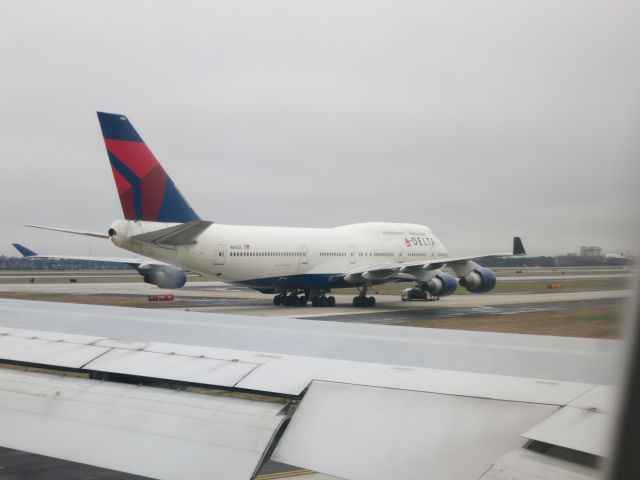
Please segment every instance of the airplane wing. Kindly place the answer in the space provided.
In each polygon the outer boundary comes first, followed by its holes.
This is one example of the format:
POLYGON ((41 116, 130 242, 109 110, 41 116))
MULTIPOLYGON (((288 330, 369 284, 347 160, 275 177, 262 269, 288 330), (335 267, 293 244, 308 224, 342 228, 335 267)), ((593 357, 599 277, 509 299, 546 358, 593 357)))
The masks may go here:
POLYGON ((513 237, 513 252, 492 253, 480 255, 449 257, 440 257, 427 260, 414 261, 410 262, 390 262, 364 266, 350 270, 343 275, 334 277, 335 280, 343 279, 350 283, 359 283, 362 279, 369 280, 381 280, 390 279, 400 274, 408 275, 412 275, 422 270, 434 270, 449 266, 455 268, 475 259, 490 257, 499 257, 520 256, 527 255, 520 237, 513 237))
POLYGON ((201 478, 252 479, 268 458, 342 479, 432 478, 493 480, 503 478, 560 480, 600 478, 600 459, 607 456, 617 390, 610 374, 619 368, 620 341, 429 329, 269 317, 257 317, 10 300, 0 299, 0 361, 15 369, 0 368, 0 445, 160 479, 201 478))
POLYGON ((75 230, 63 228, 43 226, 31 224, 24 224, 28 227, 61 232, 74 234, 94 237, 99 238, 108 239, 109 235, 101 233, 83 231, 79 230, 75 230))
POLYGON ((61 254, 39 254, 23 245, 16 243, 11 244, 26 258, 37 259, 50 259, 73 260, 78 260, 98 262, 117 263, 127 264, 133 268, 137 268, 143 265, 151 265, 166 266, 166 263, 140 256, 141 257, 119 257, 97 256, 81 256, 61 254))

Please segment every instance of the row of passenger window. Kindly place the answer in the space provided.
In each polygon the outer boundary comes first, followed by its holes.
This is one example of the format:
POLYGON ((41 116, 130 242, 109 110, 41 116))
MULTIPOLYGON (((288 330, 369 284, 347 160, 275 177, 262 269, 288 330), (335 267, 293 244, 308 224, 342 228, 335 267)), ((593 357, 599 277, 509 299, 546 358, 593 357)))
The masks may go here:
MULTIPOLYGON (((232 251, 229 256, 257 257, 298 257, 303 256, 303 252, 261 252, 239 251, 232 251)), ((390 252, 361 252, 358 256, 374 256, 379 257, 383 256, 390 257, 395 255, 390 252)), ((325 257, 345 257, 349 254, 345 252, 320 252, 320 256, 325 257)))
POLYGON ((250 256, 254 257, 258 256, 263 257, 298 257, 303 255, 302 252, 261 252, 233 251, 229 254, 232 256, 250 256))

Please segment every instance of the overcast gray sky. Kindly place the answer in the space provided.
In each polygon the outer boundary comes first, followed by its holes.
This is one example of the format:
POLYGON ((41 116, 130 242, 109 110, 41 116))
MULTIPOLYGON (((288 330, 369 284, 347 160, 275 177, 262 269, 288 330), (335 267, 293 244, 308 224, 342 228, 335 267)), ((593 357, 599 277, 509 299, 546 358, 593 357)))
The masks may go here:
POLYGON ((0 1, 0 6, 0 144, 2 165, 0 254, 14 255, 10 242, 21 242, 45 253, 92 254, 126 254, 104 241, 27 229, 22 222, 104 231, 122 215, 95 112, 99 110, 126 114, 200 216, 220 223, 324 227, 364 221, 396 221, 428 224, 454 255, 508 250, 512 234, 521 234, 531 255, 577 251, 580 245, 595 244, 612 253, 637 248, 640 142, 640 7, 638 0, 424 1, 108 1, 0 1))

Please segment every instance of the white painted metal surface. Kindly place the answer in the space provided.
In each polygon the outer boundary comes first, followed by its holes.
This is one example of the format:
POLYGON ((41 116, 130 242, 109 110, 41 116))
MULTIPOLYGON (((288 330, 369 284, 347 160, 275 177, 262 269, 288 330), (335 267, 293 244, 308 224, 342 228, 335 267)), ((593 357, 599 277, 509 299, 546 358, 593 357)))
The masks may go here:
MULTIPOLYGON (((555 405, 564 405, 594 387, 588 384, 444 370, 290 355, 277 355, 269 353, 161 343, 128 342, 112 339, 98 339, 94 345, 88 345, 94 338, 75 335, 71 338, 79 344, 66 343, 65 334, 56 334, 56 342, 44 342, 38 339, 47 333, 29 331, 37 338, 0 336, 0 358, 20 361, 37 356, 38 363, 60 365, 63 353, 69 356, 74 352, 78 357, 74 365, 89 370, 149 377, 258 391, 293 396, 301 395, 314 380, 455 395, 555 405)), ((65 357, 66 365, 71 366, 73 362, 65 357)))
POLYGON ((569 405, 576 408, 595 411, 609 415, 614 415, 618 406, 618 390, 616 387, 605 385, 598 385, 594 387, 570 402, 569 405))
POLYGON ((35 338, 54 342, 59 341, 86 345, 91 344, 96 344, 102 340, 108 340, 101 336, 96 336, 84 335, 63 332, 59 332, 51 330, 33 330, 21 328, 14 328, 0 327, 0 336, 7 335, 22 338, 35 338))
POLYGON ((113 349, 90 363, 84 368, 105 372, 118 373, 203 384, 217 386, 231 387, 252 371, 257 365, 248 363, 193 357, 168 353, 159 353, 122 349, 113 349))
MULTIPOLYGON (((46 336, 46 332, 39 332, 37 336, 29 337, 23 334, 17 335, 6 331, 0 334, 0 358, 17 361, 71 368, 80 368, 87 363, 108 351, 108 348, 95 346, 83 343, 75 343, 59 339, 51 340, 41 339, 46 336)), ((58 333, 55 337, 61 336, 58 333)))
POLYGON ((593 468, 523 449, 519 449, 508 453, 502 457, 477 480, 594 480, 602 478, 601 472, 593 468))
POLYGON ((501 456, 525 443, 519 434, 555 411, 555 407, 541 405, 499 401, 322 382, 314 382, 301 403, 272 457, 276 460, 352 480, 422 479, 427 478, 455 480, 477 478, 501 456))
POLYGON ((119 384, 0 369, 0 443, 4 446, 160 479, 181 479, 208 480, 215 478, 229 480, 250 479, 283 418, 279 413, 283 405, 277 404, 119 384))
POLYGON ((257 368, 240 382, 236 386, 247 389, 298 395, 314 380, 393 388, 427 392, 556 405, 563 405, 589 389, 591 385, 578 383, 554 381, 432 369, 306 357, 286 355, 275 358, 257 368))
POLYGON ((607 456, 609 452, 610 438, 612 431, 613 417, 597 412, 569 406, 565 406, 545 420, 522 433, 523 437, 600 456, 607 456))

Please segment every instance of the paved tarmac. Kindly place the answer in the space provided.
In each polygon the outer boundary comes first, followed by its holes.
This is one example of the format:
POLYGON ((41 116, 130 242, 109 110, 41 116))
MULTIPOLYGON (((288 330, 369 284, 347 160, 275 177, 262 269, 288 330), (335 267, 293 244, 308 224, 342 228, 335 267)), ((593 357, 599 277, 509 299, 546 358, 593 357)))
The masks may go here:
MULTIPOLYGON (((418 301, 402 302, 398 295, 376 295, 377 305, 374 309, 351 307, 352 295, 336 294, 336 306, 332 308, 314 308, 309 304, 305 307, 275 307, 272 303, 272 296, 218 282, 196 282, 177 290, 165 290, 143 283, 116 283, 0 284, 0 292, 21 293, 113 296, 136 299, 149 295, 171 293, 181 302, 178 308, 195 311, 225 313, 235 315, 278 316, 297 318, 332 318, 349 316, 352 321, 363 321, 382 318, 383 314, 395 324, 398 318, 419 314, 423 316, 444 315, 462 315, 465 310, 466 314, 483 315, 494 313, 531 311, 558 308, 560 303, 573 302, 596 302, 612 299, 626 299, 632 294, 630 290, 572 291, 555 290, 543 293, 473 294, 455 294, 433 302, 418 301)), ((149 307, 173 308, 173 303, 149 303, 149 307)))
MULTIPOLYGON (((0 447, 0 480, 113 480, 141 480, 149 478, 79 463, 7 448, 0 447)), ((281 478, 298 478, 297 472, 305 479, 311 479, 306 475, 301 474, 309 472, 292 466, 270 460, 265 463, 259 473, 257 480, 273 480, 281 478)), ((315 477, 319 478, 335 478, 326 476, 315 477)))
POLYGON ((377 303, 376 308, 355 308, 351 306, 352 295, 336 295, 336 306, 332 308, 294 307, 273 307, 270 297, 261 296, 248 292, 238 292, 237 296, 228 291, 216 296, 202 297, 187 309, 192 311, 215 312, 242 315, 271 316, 282 316, 296 318, 325 318, 333 320, 341 316, 349 316, 353 322, 382 315, 397 317, 412 312, 423 316, 449 309, 453 315, 457 311, 465 310, 484 315, 498 307, 504 312, 527 308, 546 309, 554 308, 561 302, 598 302, 611 299, 617 299, 622 301, 630 296, 630 290, 608 290, 601 291, 562 292, 527 294, 512 294, 454 295, 431 302, 420 301, 402 302, 397 295, 376 295, 377 303))
POLYGON ((0 447, 0 480, 104 480, 140 480, 147 478, 92 466, 12 449, 0 447))

